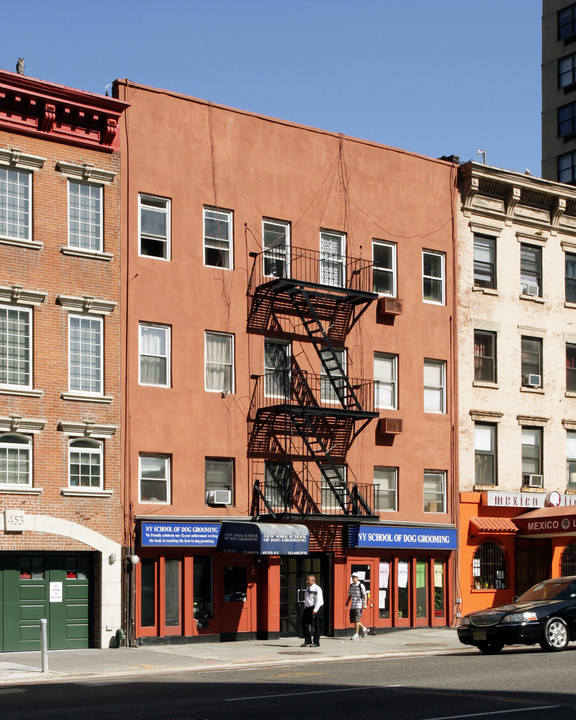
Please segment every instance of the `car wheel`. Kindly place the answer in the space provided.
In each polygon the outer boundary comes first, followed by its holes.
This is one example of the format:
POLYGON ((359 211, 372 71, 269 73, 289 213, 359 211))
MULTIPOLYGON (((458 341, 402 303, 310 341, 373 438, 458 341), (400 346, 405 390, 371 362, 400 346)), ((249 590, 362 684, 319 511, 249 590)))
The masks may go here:
POLYGON ((546 623, 543 633, 543 638, 539 645, 546 651, 555 652, 564 650, 567 646, 569 641, 569 634, 567 625, 560 617, 551 617, 546 623))
POLYGON ((490 655, 497 654, 501 651, 504 646, 504 643, 491 641, 493 642, 480 642, 477 646, 481 653, 490 655))

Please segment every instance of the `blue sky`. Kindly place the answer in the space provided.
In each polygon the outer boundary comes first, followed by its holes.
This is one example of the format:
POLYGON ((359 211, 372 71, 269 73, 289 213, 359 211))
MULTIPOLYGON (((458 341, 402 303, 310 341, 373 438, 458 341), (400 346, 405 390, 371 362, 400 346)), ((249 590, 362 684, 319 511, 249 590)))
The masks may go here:
POLYGON ((463 160, 479 160, 478 149, 486 150, 488 165, 540 175, 540 134, 541 0, 163 0, 99 0, 95 3, 61 0, 2 1, 0 8, 3 28, 0 67, 14 71, 18 57, 24 57, 27 75, 104 95, 106 86, 118 77, 235 107, 405 149, 433 157, 455 153, 463 160))

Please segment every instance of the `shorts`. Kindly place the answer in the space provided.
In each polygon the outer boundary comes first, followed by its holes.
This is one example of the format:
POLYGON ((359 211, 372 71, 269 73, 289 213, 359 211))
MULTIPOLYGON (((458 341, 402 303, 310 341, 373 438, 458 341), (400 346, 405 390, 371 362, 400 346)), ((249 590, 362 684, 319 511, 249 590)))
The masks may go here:
POLYGON ((363 608, 351 608, 349 612, 350 616, 350 622, 353 623, 359 622, 361 620, 362 612, 363 608))

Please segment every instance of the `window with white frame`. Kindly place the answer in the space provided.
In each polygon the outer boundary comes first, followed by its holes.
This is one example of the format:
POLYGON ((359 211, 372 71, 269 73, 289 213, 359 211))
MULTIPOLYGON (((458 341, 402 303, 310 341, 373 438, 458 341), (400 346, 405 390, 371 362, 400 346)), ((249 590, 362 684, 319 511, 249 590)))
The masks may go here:
POLYGON ((101 186, 69 179, 68 184, 68 247, 97 252, 102 252, 103 248, 103 190, 101 186))
POLYGON ((234 376, 233 371, 234 349, 233 336, 230 334, 206 331, 205 336, 205 389, 208 391, 230 393, 234 392, 234 376))
POLYGON ((103 393, 103 322, 102 318, 85 315, 71 315, 69 317, 69 391, 94 395, 103 393))
POLYGON ((376 409, 398 409, 397 390, 397 356, 383 353, 374 353, 375 405, 376 409))
POLYGON ((164 387, 170 387, 171 380, 170 376, 171 354, 171 328, 166 325, 139 323, 139 383, 143 385, 150 385, 164 387))
POLYGON ((205 460, 205 503, 209 505, 232 505, 234 496, 234 459, 229 459, 215 458, 207 457, 205 460))
POLYGON ((233 265, 232 220, 232 213, 229 211, 223 211, 205 207, 203 210, 204 234, 204 264, 207 266, 218 267, 226 269, 232 269, 233 265))
POLYGON ((290 396, 290 364, 291 350, 290 343, 285 341, 266 339, 264 348, 265 354, 264 362, 265 376, 264 380, 265 382, 264 391, 266 397, 278 397, 288 400, 290 396))
POLYGON ((15 433, 7 433, 0 436, 0 487, 5 486, 31 486, 32 474, 32 443, 30 437, 15 433))
POLYGON ((147 256, 170 260, 170 226, 171 218, 170 214, 171 204, 169 199, 150 195, 140 194, 138 198, 139 204, 139 252, 140 256, 147 256))
POLYGON ((69 441, 69 487, 74 488, 84 488, 96 490, 103 490, 103 447, 101 442, 88 438, 77 438, 69 441))
POLYGON ((284 278, 289 277, 290 223, 273 220, 263 219, 263 228, 262 232, 263 240, 263 269, 264 275, 270 277, 284 278))
POLYGON ((430 513, 433 512, 441 513, 446 512, 446 473, 443 471, 424 471, 424 478, 423 494, 424 500, 424 512, 430 513))
POLYGON ((540 388, 543 384, 543 338, 523 336, 521 338, 521 383, 522 387, 540 388))
POLYGON ((398 507, 398 490, 397 486, 398 474, 398 469, 393 467, 374 467, 374 494, 375 510, 380 511, 397 511, 398 507))
POLYGON ((543 432, 542 427, 522 426, 521 432, 522 452, 522 482, 523 486, 536 487, 543 487, 542 468, 542 442, 543 432))
POLYGON ((430 413, 446 413, 445 366, 445 361, 429 360, 424 360, 424 411, 430 413))
POLYGON ((0 166, 0 237, 28 241, 32 239, 32 215, 31 211, 32 201, 32 173, 30 172, 4 166, 0 166))
POLYGON ((341 233, 322 231, 320 234, 320 284, 336 287, 343 287, 346 281, 345 274, 345 235, 341 233))
POLYGON ((423 250, 422 257, 423 300, 428 303, 441 304, 445 304, 445 253, 423 250))
POLYGON ((0 306, 0 385, 23 388, 30 388, 32 384, 32 311, 29 309, 10 306, 0 306))
POLYGON ((496 438, 496 424, 492 423, 485 423, 475 422, 475 484, 480 485, 497 485, 496 438))
POLYGON ((542 247, 521 243, 521 294, 533 297, 542 297, 542 247))
POLYGON ((372 239, 373 269, 373 292, 378 293, 382 295, 396 297, 397 293, 396 286, 396 244, 376 239, 372 239))
POLYGON ((566 452, 567 474, 567 481, 566 490, 576 490, 576 431, 566 431, 566 452))
POLYGON ((345 400, 346 386, 346 349, 334 349, 334 356, 329 355, 324 355, 329 371, 329 373, 322 363, 320 376, 321 390, 321 401, 327 403, 340 403, 344 404, 345 400))
POLYGON ((139 459, 139 502, 150 502, 162 504, 170 504, 171 500, 171 459, 169 455, 159 454, 140 454, 139 459))

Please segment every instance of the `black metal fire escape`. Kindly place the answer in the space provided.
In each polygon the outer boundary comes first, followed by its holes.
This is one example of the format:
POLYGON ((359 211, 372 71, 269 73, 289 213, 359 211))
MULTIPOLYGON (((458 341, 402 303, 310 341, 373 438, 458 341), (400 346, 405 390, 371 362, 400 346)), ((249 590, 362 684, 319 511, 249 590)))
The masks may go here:
POLYGON ((301 369, 293 353, 289 368, 274 373, 275 391, 271 398, 266 392, 266 376, 252 376, 255 382, 248 419, 249 425, 248 457, 269 463, 282 470, 271 479, 261 472, 254 472, 252 514, 285 517, 316 515, 373 516, 373 485, 350 480, 343 469, 347 452, 353 440, 378 413, 374 411, 374 382, 349 378, 340 357, 349 332, 377 295, 372 292, 372 265, 369 261, 331 256, 330 261, 342 268, 341 276, 332 284, 333 277, 323 277, 321 266, 324 259, 318 252, 292 247, 282 267, 282 277, 264 275, 265 254, 255 254, 248 292, 248 331, 272 339, 293 340, 311 345, 319 357, 322 374, 317 375, 301 369), (315 478, 312 469, 318 468, 315 478))

